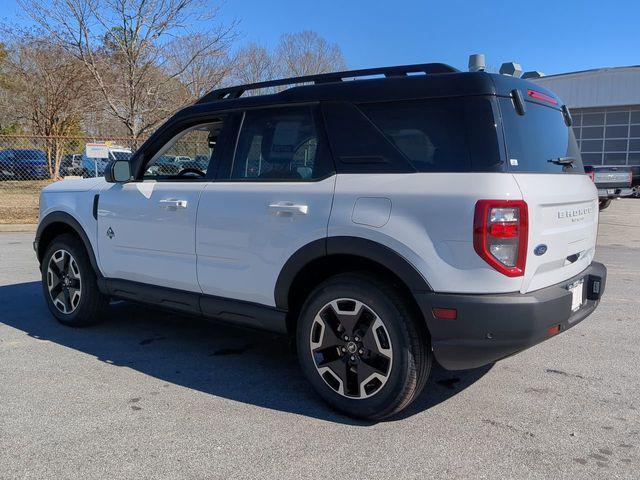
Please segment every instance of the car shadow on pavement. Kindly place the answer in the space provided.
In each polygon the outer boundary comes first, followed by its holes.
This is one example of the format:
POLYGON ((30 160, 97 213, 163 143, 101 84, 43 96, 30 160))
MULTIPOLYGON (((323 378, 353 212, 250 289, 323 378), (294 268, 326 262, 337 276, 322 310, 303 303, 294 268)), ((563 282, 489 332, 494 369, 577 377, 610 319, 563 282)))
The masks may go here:
MULTIPOLYGON (((112 365, 130 368, 164 381, 221 397, 262 407, 313 417, 327 421, 366 427, 374 423, 355 420, 334 412, 327 407, 313 391, 302 375, 288 339, 267 333, 249 330, 124 302, 111 304, 108 320, 95 326, 77 329, 60 325, 50 314, 45 304, 39 281, 0 286, 0 322, 22 331, 34 338, 45 340, 86 353, 112 365)), ((436 365, 428 384, 420 397, 406 410, 391 420, 407 418, 447 400, 472 384, 490 370, 490 366, 469 371, 449 372, 436 365)))

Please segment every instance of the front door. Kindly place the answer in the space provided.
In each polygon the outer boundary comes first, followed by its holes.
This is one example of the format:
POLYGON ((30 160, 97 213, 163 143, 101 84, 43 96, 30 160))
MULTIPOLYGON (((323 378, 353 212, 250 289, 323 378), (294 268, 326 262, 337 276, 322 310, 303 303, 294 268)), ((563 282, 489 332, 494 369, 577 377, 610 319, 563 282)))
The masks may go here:
POLYGON ((300 248, 310 242, 326 237, 335 181, 332 163, 314 113, 314 108, 309 106, 294 106, 245 111, 234 157, 221 171, 217 181, 206 186, 202 193, 196 228, 197 271, 200 286, 204 294, 236 299, 274 306, 274 289, 279 274, 286 261, 300 248))
POLYGON ((98 247, 100 268, 107 278, 122 279, 195 292, 200 292, 196 275, 195 226, 200 196, 208 181, 207 170, 214 155, 215 141, 223 123, 219 121, 189 128, 179 133, 157 152, 145 167, 143 179, 124 184, 112 184, 100 193, 98 213, 98 247))

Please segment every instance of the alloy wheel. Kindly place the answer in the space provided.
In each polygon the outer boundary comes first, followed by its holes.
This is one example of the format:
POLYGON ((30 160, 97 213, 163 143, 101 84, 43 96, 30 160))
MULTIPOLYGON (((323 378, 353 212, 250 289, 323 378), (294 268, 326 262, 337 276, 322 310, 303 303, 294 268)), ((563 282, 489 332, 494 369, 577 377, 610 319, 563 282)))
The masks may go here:
POLYGON ((387 382, 392 368, 393 350, 389 333, 382 319, 369 307, 360 301, 347 298, 340 298, 332 301, 323 306, 315 317, 312 326, 309 339, 313 361, 318 373, 329 387, 341 395, 353 399, 364 399, 376 394, 387 382))
POLYGON ((47 285, 50 297, 55 307, 64 314, 70 314, 75 311, 79 304, 81 296, 81 290, 82 282, 79 268, 75 259, 67 250, 61 249, 54 252, 49 261, 47 269, 47 285))

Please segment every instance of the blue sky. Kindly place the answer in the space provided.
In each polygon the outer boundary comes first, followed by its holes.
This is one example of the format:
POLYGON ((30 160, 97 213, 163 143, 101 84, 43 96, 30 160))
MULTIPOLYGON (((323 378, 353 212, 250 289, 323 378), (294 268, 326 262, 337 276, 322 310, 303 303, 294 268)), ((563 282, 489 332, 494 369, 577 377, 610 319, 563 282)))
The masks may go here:
MULTIPOLYGON (((549 74, 607 66, 640 65, 640 2, 636 0, 601 1, 589 0, 566 0, 526 2, 520 1, 477 1, 446 0, 442 1, 394 0, 384 2, 353 0, 318 0, 311 2, 303 0, 227 0, 223 7, 223 18, 240 20, 241 42, 255 41, 267 45, 274 45, 282 33, 311 29, 341 46, 349 67, 357 68, 399 64, 441 61, 465 70, 469 53, 486 53, 488 65, 498 68, 502 62, 514 60, 519 62, 525 70, 537 69, 549 74)), ((0 0, 0 18, 11 23, 24 23, 15 0, 0 0)))

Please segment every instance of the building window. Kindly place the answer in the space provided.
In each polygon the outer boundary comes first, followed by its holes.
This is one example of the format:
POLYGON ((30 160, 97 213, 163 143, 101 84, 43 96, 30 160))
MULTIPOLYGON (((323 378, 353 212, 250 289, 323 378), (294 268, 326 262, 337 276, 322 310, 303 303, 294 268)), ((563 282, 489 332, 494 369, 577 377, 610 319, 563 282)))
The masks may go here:
POLYGON ((574 120, 573 129, 581 150, 584 165, 631 165, 640 163, 640 106, 631 106, 629 107, 612 107, 604 108, 572 109, 572 116, 574 120))

